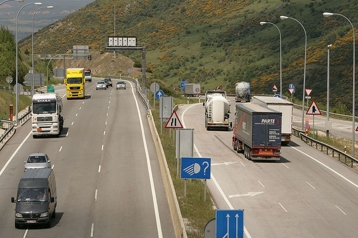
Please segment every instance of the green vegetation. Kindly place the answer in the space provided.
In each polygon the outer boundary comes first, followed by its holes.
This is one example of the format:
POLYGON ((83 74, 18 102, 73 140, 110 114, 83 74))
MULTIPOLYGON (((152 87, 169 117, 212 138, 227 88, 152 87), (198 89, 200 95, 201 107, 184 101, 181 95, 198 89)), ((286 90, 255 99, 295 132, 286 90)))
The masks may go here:
MULTIPOLYGON (((276 23, 282 34, 283 84, 283 93, 288 94, 288 84, 293 83, 296 87, 295 97, 302 100, 302 94, 305 36, 301 26, 291 19, 280 20, 281 15, 292 17, 301 22, 307 34, 307 55, 306 88, 313 88, 312 96, 323 110, 326 103, 327 45, 332 43, 330 62, 330 104, 333 108, 338 104, 346 105, 348 113, 352 111, 352 30, 350 24, 343 17, 335 16, 326 18, 321 14, 326 11, 344 14, 355 24, 358 19, 354 10, 357 6, 356 1, 294 0, 235 0, 217 1, 207 0, 201 1, 141 0, 134 3, 130 1, 115 2, 100 0, 92 3, 63 19, 39 31, 35 38, 35 45, 42 45, 37 51, 44 54, 64 53, 74 45, 89 45, 92 51, 105 52, 107 36, 113 36, 113 7, 116 7, 116 36, 137 36, 137 45, 147 47, 147 71, 152 73, 152 79, 162 80, 168 88, 178 87, 181 80, 187 80, 191 83, 200 83, 203 91, 215 88, 218 84, 229 93, 233 93, 235 83, 239 81, 250 81, 253 94, 269 94, 274 84, 279 85, 279 35, 277 29, 270 25, 259 25, 261 21, 276 23)), ((31 38, 29 37, 21 41, 21 49, 25 51, 31 49, 31 38)), ((141 62, 140 54, 128 51, 123 53, 131 57, 136 62, 141 62)))

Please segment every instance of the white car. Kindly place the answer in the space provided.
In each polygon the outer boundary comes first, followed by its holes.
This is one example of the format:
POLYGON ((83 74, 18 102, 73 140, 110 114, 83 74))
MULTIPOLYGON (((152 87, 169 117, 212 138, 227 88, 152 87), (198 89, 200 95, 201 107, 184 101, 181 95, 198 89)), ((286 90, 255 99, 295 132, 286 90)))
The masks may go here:
POLYGON ((116 84, 116 90, 122 89, 126 89, 126 83, 123 81, 118 81, 116 84))
POLYGON ((102 89, 106 90, 107 89, 107 85, 104 81, 101 81, 97 82, 96 86, 96 90, 101 90, 102 89))
POLYGON ((29 169, 36 169, 47 168, 51 168, 51 162, 47 154, 43 153, 31 153, 26 161, 24 161, 25 165, 24 171, 28 170, 29 169))

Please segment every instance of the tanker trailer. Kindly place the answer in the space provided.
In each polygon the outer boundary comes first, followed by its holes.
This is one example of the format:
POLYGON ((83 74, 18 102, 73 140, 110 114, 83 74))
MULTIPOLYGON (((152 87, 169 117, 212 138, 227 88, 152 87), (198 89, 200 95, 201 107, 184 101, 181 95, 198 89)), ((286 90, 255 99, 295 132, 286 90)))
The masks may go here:
POLYGON ((250 90, 250 83, 246 82, 237 82, 235 86, 235 101, 238 102, 249 102, 250 100, 251 95, 250 90))
POLYGON ((230 109, 230 105, 227 99, 221 94, 212 94, 208 99, 208 100, 205 105, 205 126, 207 130, 211 129, 212 128, 223 128, 227 130, 231 129, 230 128, 229 117, 230 109))

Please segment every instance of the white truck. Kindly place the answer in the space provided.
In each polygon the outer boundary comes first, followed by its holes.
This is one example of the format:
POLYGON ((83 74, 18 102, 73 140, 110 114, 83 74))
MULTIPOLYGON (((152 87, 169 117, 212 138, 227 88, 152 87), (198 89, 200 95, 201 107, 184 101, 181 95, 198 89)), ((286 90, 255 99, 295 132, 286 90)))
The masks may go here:
POLYGON ((252 103, 262 105, 282 113, 281 144, 283 145, 287 145, 291 140, 292 131, 293 109, 293 103, 287 100, 281 98, 270 96, 253 96, 252 99, 252 103))
POLYGON ((235 86, 235 101, 238 102, 250 102, 251 95, 250 88, 250 83, 248 82, 237 82, 235 86))
POLYGON ((208 131, 212 128, 224 128, 227 130, 231 129, 230 128, 229 117, 230 109, 230 105, 227 99, 220 93, 214 94, 216 93, 209 95, 205 104, 205 126, 208 131))
POLYGON ((59 136, 63 128, 64 119, 61 114, 63 109, 62 98, 55 93, 45 93, 41 94, 39 93, 33 95, 32 100, 32 134, 34 139, 38 136, 43 136, 52 135, 59 136))

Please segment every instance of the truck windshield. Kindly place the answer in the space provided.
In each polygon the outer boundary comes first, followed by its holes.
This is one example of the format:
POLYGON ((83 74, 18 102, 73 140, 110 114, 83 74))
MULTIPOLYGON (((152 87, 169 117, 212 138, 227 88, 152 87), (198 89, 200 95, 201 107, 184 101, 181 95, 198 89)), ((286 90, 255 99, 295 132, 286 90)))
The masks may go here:
POLYGON ((33 103, 33 107, 32 109, 34 114, 43 114, 56 113, 56 102, 35 102, 33 103))
POLYGON ((18 196, 17 201, 20 202, 43 202, 47 201, 47 193, 46 188, 19 188, 18 191, 18 196))
POLYGON ((85 71, 85 76, 91 76, 91 72, 89 71, 85 71))
POLYGON ((82 82, 82 78, 68 78, 67 81, 68 84, 81 84, 82 82))

